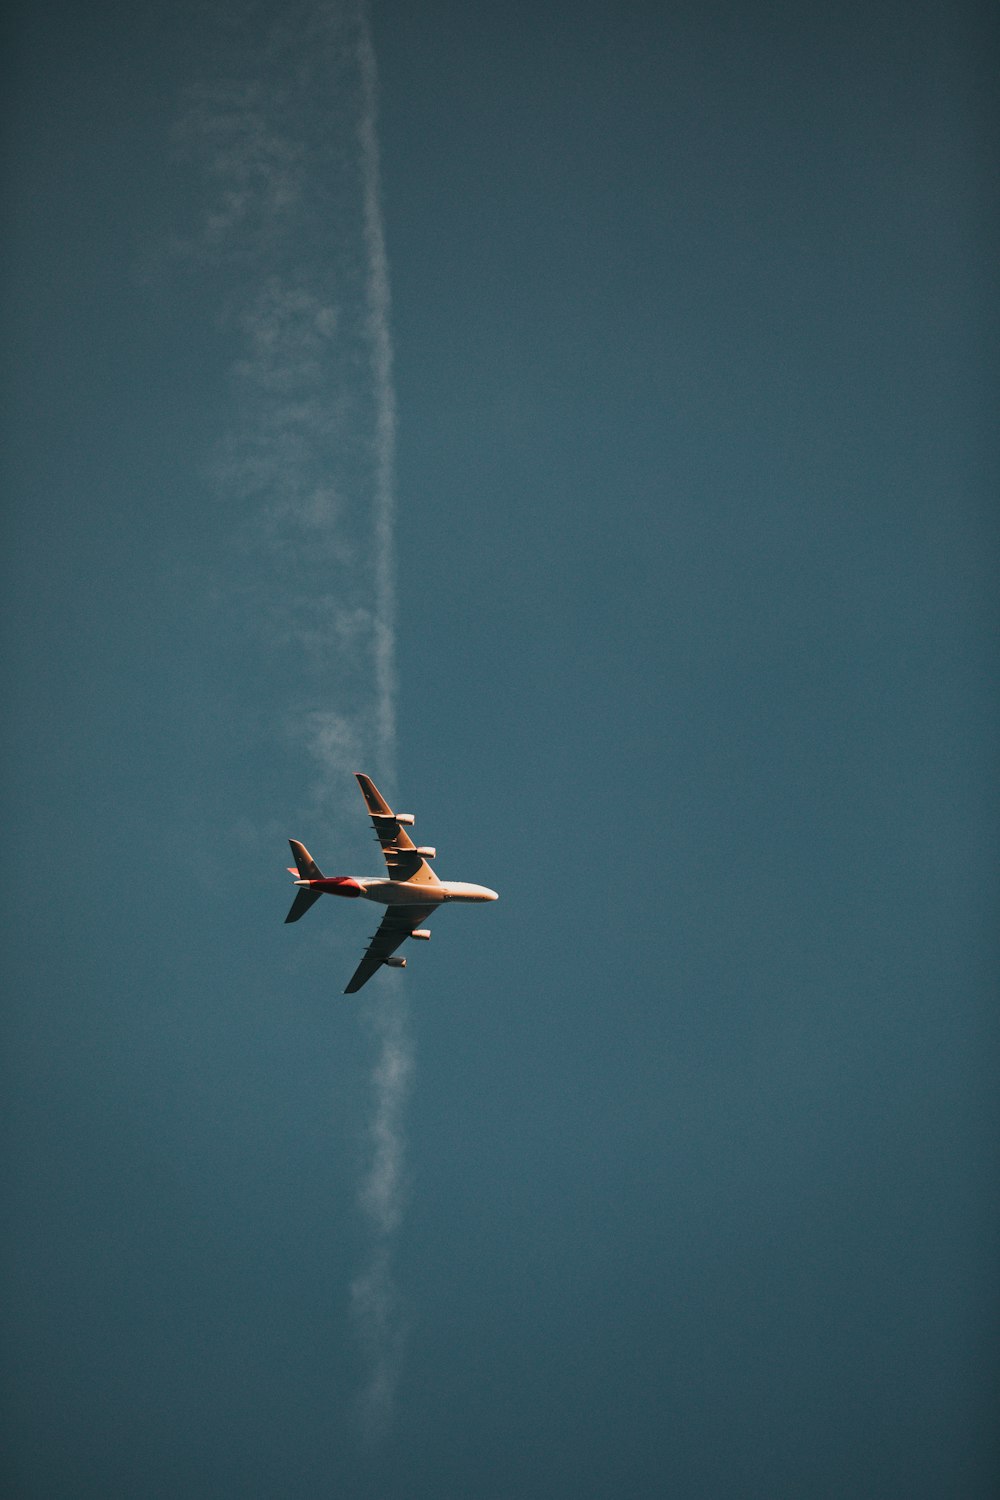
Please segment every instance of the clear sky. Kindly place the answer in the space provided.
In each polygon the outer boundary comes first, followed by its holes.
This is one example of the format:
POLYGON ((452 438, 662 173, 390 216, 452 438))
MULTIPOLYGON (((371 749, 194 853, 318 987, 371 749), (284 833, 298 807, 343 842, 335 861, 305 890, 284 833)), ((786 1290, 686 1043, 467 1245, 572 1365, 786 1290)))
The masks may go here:
POLYGON ((362 26, 350 3, 39 3, 10 7, 3 42, 4 929, 4 1483, 11 1496, 542 1500, 988 1497, 997 1491, 997 761, 996 116, 988 7, 942 0, 893 5, 376 3, 362 26), (495 906, 445 912, 402 974, 341 995, 372 928, 361 903, 325 903, 288 928, 287 835, 302 838, 327 873, 379 873, 353 769, 376 772, 448 876, 497 888, 495 906), (380 77, 376 123, 361 64, 369 33, 380 77))

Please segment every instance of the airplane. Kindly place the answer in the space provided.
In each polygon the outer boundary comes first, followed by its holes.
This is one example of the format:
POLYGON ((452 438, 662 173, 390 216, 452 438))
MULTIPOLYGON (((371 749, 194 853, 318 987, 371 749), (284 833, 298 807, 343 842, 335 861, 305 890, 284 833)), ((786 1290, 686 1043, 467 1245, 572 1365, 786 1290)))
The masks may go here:
POLYGON ((405 830, 415 822, 413 814, 393 812, 368 775, 355 773, 387 864, 388 878, 349 876, 324 876, 301 841, 288 839, 296 865, 288 868, 299 888, 284 922, 297 922, 324 893, 373 901, 387 907, 384 915, 344 993, 356 993, 381 967, 406 968, 407 959, 394 954, 407 938, 429 940, 432 933, 421 925, 441 904, 457 901, 482 903, 498 899, 498 893, 486 886, 440 880, 429 865, 436 855, 435 847, 415 846, 405 830))

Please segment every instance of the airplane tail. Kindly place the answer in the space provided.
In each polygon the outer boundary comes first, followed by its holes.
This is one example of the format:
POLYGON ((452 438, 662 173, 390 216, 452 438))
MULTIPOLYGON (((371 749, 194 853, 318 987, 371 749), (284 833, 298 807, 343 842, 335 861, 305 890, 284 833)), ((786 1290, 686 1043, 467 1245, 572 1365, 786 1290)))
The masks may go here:
MULTIPOLYGON (((322 879, 322 873, 303 844, 297 840, 289 839, 290 845, 300 879, 307 880, 322 879)), ((321 892, 312 890, 307 887, 299 887, 285 920, 286 924, 300 919, 320 897, 321 892)), ((295 873, 295 869, 290 869, 290 873, 295 873)))
POLYGON ((289 839, 290 845, 300 878, 305 879, 323 879, 322 873, 303 844, 297 840, 289 839))
POLYGON ((321 893, 302 886, 297 892, 285 920, 286 924, 299 920, 320 897, 321 893))

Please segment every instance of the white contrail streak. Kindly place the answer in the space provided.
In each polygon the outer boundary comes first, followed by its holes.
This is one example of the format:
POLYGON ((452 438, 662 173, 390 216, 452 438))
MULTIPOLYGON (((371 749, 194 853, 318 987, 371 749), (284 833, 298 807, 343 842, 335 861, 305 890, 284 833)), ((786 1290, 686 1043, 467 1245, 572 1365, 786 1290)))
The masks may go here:
POLYGON ((391 784, 394 780, 396 742, 395 685, 394 480, 396 417, 392 372, 393 361, 390 321, 390 298, 388 268, 382 215, 377 127, 377 72, 367 15, 362 15, 358 52, 362 91, 362 104, 358 132, 362 168, 364 237, 367 265, 366 291, 368 328, 376 406, 374 520, 376 549, 375 652, 377 699, 378 748, 382 762, 378 770, 391 784))
POLYGON ((351 1283, 352 1306, 367 1363, 366 1382, 362 1395, 361 1414, 367 1438, 379 1439, 390 1425, 403 1351, 403 1336, 399 1298, 392 1266, 392 1247, 404 1207, 404 1135, 403 1112, 413 1060, 405 1007, 399 997, 386 990, 376 999, 369 1013, 378 1041, 379 1050, 374 1071, 374 1110, 369 1133, 369 1157, 360 1197, 372 1236, 367 1265, 351 1283))
MULTIPOLYGON (((352 1285, 352 1303, 368 1365, 361 1407, 366 1433, 373 1439, 384 1433, 391 1419, 402 1356, 402 1326, 392 1264, 393 1241, 402 1216, 405 1193, 405 1102, 413 1064, 413 1046, 408 1027, 406 1006, 393 975, 380 977, 368 1014, 377 1039, 378 1052, 373 1075, 374 1105, 368 1140, 369 1158, 359 1197, 372 1235, 369 1263, 352 1285)), ((367 316, 375 405, 374 499, 375 575, 374 649, 379 772, 392 785, 395 779, 396 731, 394 527, 395 398, 393 389, 389 278, 382 214, 377 127, 377 79, 376 62, 366 13, 362 12, 358 49, 362 101, 358 129, 362 174, 367 316)))
MULTIPOLYGON (((215 479, 234 516, 226 614, 260 641, 273 678, 283 682, 285 721, 293 723, 295 752, 306 749, 321 773, 312 795, 314 810, 350 805, 351 827, 357 822, 350 770, 371 770, 386 787, 395 788, 396 734, 394 487, 396 427, 388 265, 381 204, 376 61, 365 0, 241 0, 222 8, 224 71, 192 87, 174 133, 176 150, 200 166, 202 185, 195 227, 174 242, 175 253, 224 277, 224 329, 240 349, 229 374, 235 414, 215 457, 215 479)), ((364 1170, 357 1196, 368 1239, 366 1258, 351 1286, 351 1308, 365 1362, 362 1409, 366 1433, 376 1438, 391 1421, 402 1356, 402 1323, 392 1264, 406 1196, 404 1110, 415 1057, 398 976, 384 972, 366 989, 362 1011, 375 1049, 364 1170)))

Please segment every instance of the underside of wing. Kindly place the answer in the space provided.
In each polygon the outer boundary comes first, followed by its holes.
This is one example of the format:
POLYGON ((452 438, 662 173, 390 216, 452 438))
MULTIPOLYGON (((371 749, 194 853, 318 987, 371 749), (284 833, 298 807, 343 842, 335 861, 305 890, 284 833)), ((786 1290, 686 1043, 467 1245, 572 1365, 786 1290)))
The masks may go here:
POLYGON ((366 953, 345 989, 344 994, 355 993, 368 981, 414 930, 419 929, 423 921, 435 910, 434 906, 399 906, 387 908, 380 925, 370 942, 366 953))
POLYGON ((374 829, 384 855, 390 879, 430 885, 439 884, 438 878, 413 843, 402 824, 370 778, 362 773, 355 773, 363 794, 374 829))

